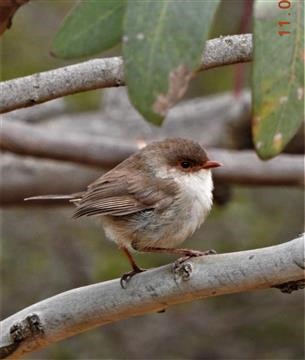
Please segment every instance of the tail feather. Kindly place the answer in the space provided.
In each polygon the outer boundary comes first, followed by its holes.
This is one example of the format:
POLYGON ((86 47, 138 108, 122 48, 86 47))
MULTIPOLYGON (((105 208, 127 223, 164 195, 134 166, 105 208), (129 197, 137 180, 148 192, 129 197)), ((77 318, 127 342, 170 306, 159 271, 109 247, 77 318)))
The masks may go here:
POLYGON ((82 193, 75 193, 73 194, 65 195, 61 194, 51 195, 44 195, 29 197, 24 199, 24 201, 41 200, 69 200, 73 202, 81 199, 82 193))

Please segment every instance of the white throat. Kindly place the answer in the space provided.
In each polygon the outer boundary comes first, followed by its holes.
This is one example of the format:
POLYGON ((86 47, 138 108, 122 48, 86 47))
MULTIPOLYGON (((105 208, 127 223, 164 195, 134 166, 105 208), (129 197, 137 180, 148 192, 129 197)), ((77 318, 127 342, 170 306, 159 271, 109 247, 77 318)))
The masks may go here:
POLYGON ((193 201, 193 206, 197 208, 199 218, 204 212, 204 218, 208 213, 211 209, 213 197, 212 196, 213 186, 212 175, 210 170, 205 170, 203 169, 198 172, 186 174, 175 178, 176 181, 186 190, 193 201))
POLYGON ((181 187, 185 206, 184 211, 189 212, 190 230, 190 234, 202 225, 212 206, 213 198, 212 192, 213 190, 213 183, 211 170, 203 169, 197 172, 189 173, 185 173, 185 174, 178 170, 173 168, 174 169, 163 169, 156 175, 165 178, 172 177, 181 187))

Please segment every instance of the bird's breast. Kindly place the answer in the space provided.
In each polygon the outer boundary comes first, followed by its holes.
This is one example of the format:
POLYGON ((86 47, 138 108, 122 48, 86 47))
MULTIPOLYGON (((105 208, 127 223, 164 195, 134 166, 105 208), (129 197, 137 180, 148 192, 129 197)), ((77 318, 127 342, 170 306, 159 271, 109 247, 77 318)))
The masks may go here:
POLYGON ((175 178, 181 189, 181 205, 185 214, 186 218, 185 225, 191 235, 202 224, 209 212, 212 206, 212 195, 213 185, 211 173, 210 171, 202 170, 202 171, 195 173, 186 174, 175 178))
POLYGON ((205 171, 201 174, 197 173, 174 176, 172 178, 178 185, 180 189, 177 196, 170 205, 159 211, 157 209, 148 211, 144 211, 121 217, 103 216, 103 223, 107 236, 121 245, 129 247, 132 242, 136 242, 138 248, 150 246, 167 247, 176 247, 193 234, 196 229, 202 224, 211 209, 212 203, 212 193, 213 185, 210 171, 205 171))

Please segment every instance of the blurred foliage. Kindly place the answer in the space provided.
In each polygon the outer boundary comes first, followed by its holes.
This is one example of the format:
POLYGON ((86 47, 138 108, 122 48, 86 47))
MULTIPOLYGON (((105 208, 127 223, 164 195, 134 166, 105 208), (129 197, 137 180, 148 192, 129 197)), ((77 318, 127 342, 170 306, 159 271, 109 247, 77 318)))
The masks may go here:
POLYGON ((126 75, 129 96, 133 104, 146 119, 154 124, 161 125, 169 109, 183 96, 187 89, 192 76, 200 64, 203 45, 208 38, 215 14, 219 4, 219 0, 211 2, 176 2, 169 0, 156 1, 148 0, 141 3, 132 1, 128 1, 124 21, 124 28, 123 57, 125 64, 126 75))
MULTIPOLYGON (((212 69, 199 73, 190 84, 186 97, 192 97, 200 95, 203 95, 225 91, 233 91, 237 68, 237 64, 228 66, 212 69)), ((244 1, 239 0, 221 1, 214 22, 210 37, 213 38, 221 36, 238 34, 240 30, 240 25, 243 13, 243 7, 244 1)), ((243 87, 246 87, 250 85, 251 65, 246 63, 244 64, 239 64, 243 69, 245 77, 243 87)))
POLYGON ((68 14, 56 35, 53 44, 52 53, 61 58, 76 58, 100 52, 109 49, 118 43, 123 36, 123 56, 125 64, 125 71, 130 99, 141 114, 150 122, 160 125, 169 108, 184 95, 188 86, 193 73, 199 65, 202 52, 202 47, 210 32, 215 13, 219 4, 219 0, 205 3, 195 1, 190 4, 168 0, 137 2, 129 1, 125 12, 125 0, 100 1, 91 0, 81 2, 68 14), (122 30, 124 17, 124 32, 122 30))
MULTIPOLYGON (((43 351, 29 355, 28 359, 190 359, 239 359, 298 360, 304 358, 304 293, 298 292, 286 295, 275 289, 217 297, 173 307, 161 314, 149 314, 112 324, 85 333, 49 347, 43 351)), ((2 267, 2 318, 7 316, 35 302, 71 288, 117 277, 130 269, 127 261, 114 244, 105 239, 100 224, 89 219, 71 220, 72 208, 49 208, 7 208, 1 213, 2 267)), ((225 207, 214 207, 210 216, 200 231, 185 243, 186 247, 201 249, 213 248, 219 252, 243 250, 271 245, 287 241, 303 231, 304 207, 303 192, 297 189, 281 188, 237 188, 232 199, 225 207)), ((18 11, 13 21, 13 27, 2 37, 2 78, 7 79, 47 70, 72 63, 53 58, 49 54, 51 41, 62 19, 76 1, 34 0, 18 11)), ((186 98, 232 89, 235 66, 205 71, 193 81, 186 98)), ((230 0, 222 3, 216 18, 213 36, 237 33, 241 15, 243 0, 230 0)), ((90 108, 99 102, 100 92, 94 91, 70 97, 74 111, 85 109, 87 100, 90 108)), ((167 255, 137 254, 139 265, 149 268, 171 262, 176 258, 167 255)), ((117 54, 120 49, 115 49, 107 55, 117 54)), ((247 75, 251 66, 247 65, 247 75)))
MULTIPOLYGON (((58 57, 73 58, 106 50, 117 44, 123 36, 123 55, 129 96, 133 104, 146 119, 154 124, 161 125, 168 110, 183 96, 196 69, 199 65, 202 47, 210 32, 219 1, 207 2, 195 1, 188 3, 166 0, 138 2, 128 1, 126 9, 124 0, 103 1, 89 0, 80 3, 69 15, 56 35, 53 48, 58 57)), ((254 33, 254 45, 253 90, 254 108, 253 137, 257 154, 264 159, 272 158, 282 151, 298 130, 303 120, 304 106, 304 66, 303 62, 304 44, 303 40, 304 20, 302 16, 304 9, 303 3, 297 0, 273 2, 262 0, 255 1, 254 33), (277 32, 275 26, 276 20, 279 28, 277 32)), ((244 21, 236 21, 242 31, 252 10, 253 0, 247 0, 242 5, 244 21)), ((236 75, 236 90, 239 90, 238 79, 241 75, 240 70, 236 75)))
MULTIPOLYGON (((30 2, 19 10, 14 17, 12 28, 6 32, 0 39, 1 51, 1 79, 6 80, 48 70, 76 62, 55 58, 50 55, 52 41, 64 18, 77 2, 76 0, 62 0, 58 1, 44 0, 36 0, 30 2)), ((231 90, 234 83, 234 72, 235 66, 228 66, 222 68, 209 70, 201 73, 192 81, 185 97, 191 97, 224 91, 231 90)), ((230 0, 230 2, 221 2, 219 11, 217 11, 211 36, 214 37, 226 34, 234 34, 238 32, 240 20, 242 13, 242 0, 230 0)), ((72 103, 83 102, 81 109, 87 110, 97 107, 97 102, 89 100, 90 96, 95 97, 94 91, 90 91, 86 99, 82 100, 83 94, 69 96, 69 98, 75 98, 72 103), (86 107, 86 101, 90 102, 86 107)), ((112 56, 120 54, 120 48, 119 46, 105 53, 101 56, 112 56)), ((246 71, 246 78, 245 87, 249 82, 249 66, 245 65, 246 71)))
POLYGON ((1 75, 3 80, 23 76, 42 71, 46 71, 67 64, 67 62, 62 60, 56 59, 50 56, 50 49, 51 41, 64 15, 76 1, 72 0, 51 1, 39 0, 34 0, 21 7, 14 17, 12 27, 4 33, 0 40, 2 53, 1 75))
MULTIPOLYGON (((30 2, 22 7, 14 16, 12 28, 4 33, 0 39, 1 53, 1 80, 6 80, 28 75, 38 72, 44 71, 74 63, 76 61, 70 61, 54 58, 50 53, 52 40, 64 16, 76 2, 76 0, 62 0, 58 1, 36 0, 30 2)), ((100 104, 100 96, 101 90, 97 90, 65 97, 68 107, 73 111, 83 111, 97 109, 100 104)))
POLYGON ((282 151, 287 144, 297 132, 304 120, 304 2, 298 0, 274 2, 267 2, 263 0, 257 0, 255 8, 254 33, 253 95, 253 108, 254 114, 253 128, 254 142, 259 156, 264 159, 272 158, 282 151))
POLYGON ((58 57, 67 59, 71 58, 73 59, 85 56, 92 55, 111 48, 116 45, 121 41, 122 33, 122 27, 126 1, 124 0, 91 0, 79 2, 72 10, 64 20, 62 25, 57 33, 53 42, 52 53, 58 57))

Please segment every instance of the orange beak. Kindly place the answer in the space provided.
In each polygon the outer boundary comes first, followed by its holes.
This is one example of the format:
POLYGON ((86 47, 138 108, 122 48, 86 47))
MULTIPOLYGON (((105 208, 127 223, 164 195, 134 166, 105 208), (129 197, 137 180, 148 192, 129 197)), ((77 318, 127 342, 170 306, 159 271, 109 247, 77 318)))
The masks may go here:
POLYGON ((219 162, 210 160, 207 160, 202 167, 204 169, 209 169, 218 167, 223 166, 223 164, 219 162))

